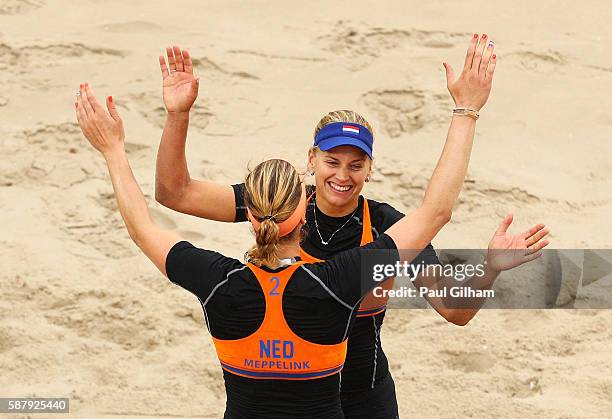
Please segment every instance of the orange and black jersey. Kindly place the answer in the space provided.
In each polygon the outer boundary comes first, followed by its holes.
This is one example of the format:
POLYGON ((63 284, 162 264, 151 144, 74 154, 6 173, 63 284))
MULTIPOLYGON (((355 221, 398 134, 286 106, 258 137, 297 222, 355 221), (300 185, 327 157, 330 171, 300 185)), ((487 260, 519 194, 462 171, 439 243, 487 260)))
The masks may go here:
MULTIPOLYGON (((387 359, 382 347, 380 335, 385 313, 384 311, 369 317, 359 317, 353 323, 349 336, 347 357, 342 373, 342 384, 341 389, 343 393, 360 393, 360 398, 363 392, 371 389, 379 383, 384 383, 389 372, 387 359)), ((354 214, 343 217, 330 217, 318 210, 316 211, 317 223, 322 236, 325 241, 350 218, 347 224, 336 233, 328 245, 323 245, 314 224, 316 200, 311 200, 307 208, 306 215, 307 223, 306 228, 307 234, 301 245, 303 250, 316 258, 326 260, 343 251, 360 246, 362 238, 364 197, 360 197, 357 209, 354 214)), ((368 199, 372 236, 375 240, 405 215, 388 204, 368 199)), ((244 184, 233 185, 236 204, 236 222, 247 221, 244 203, 244 184)), ((440 263, 432 245, 430 243, 413 263, 436 264, 440 263)), ((308 196, 316 190, 310 185, 307 190, 308 196)))
MULTIPOLYGON (((361 272, 371 272, 367 265, 377 263, 394 263, 400 259, 393 240, 388 235, 382 235, 379 239, 366 246, 343 252, 324 263, 302 265, 295 271, 286 285, 282 298, 283 315, 292 332, 307 341, 320 344, 336 344, 346 339, 354 313, 363 295, 379 284, 361 272), (368 250, 377 250, 373 258, 368 250)), ((226 257, 216 252, 196 248, 187 242, 179 242, 170 250, 166 262, 166 270, 170 280, 196 295, 202 304, 207 325, 212 336, 217 339, 228 340, 244 338, 256 332, 263 320, 266 308, 263 291, 254 273, 249 267, 238 260, 226 257)), ((226 418, 244 417, 244 412, 249 412, 248 417, 274 418, 279 417, 310 418, 314 417, 339 418, 344 417, 340 408, 339 385, 339 375, 335 374, 328 377, 297 381, 247 378, 224 371, 227 399, 226 418)), ((287 268, 272 270, 263 268, 268 272, 279 272, 287 268)))

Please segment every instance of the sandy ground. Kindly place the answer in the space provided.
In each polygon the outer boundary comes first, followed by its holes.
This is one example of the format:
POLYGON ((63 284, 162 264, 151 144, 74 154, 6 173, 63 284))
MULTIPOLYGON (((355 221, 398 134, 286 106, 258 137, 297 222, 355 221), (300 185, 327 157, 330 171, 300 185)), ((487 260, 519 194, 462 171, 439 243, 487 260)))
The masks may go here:
MULTIPOLYGON (((459 71, 470 34, 486 32, 496 41, 499 61, 492 95, 479 120, 469 177, 450 225, 433 242, 438 248, 484 247, 505 212, 515 212, 515 232, 539 221, 549 224, 556 248, 611 248, 612 178, 612 31, 608 1, 491 1, 486 3, 397 1, 336 3, 316 2, 212 2, 5 0, 0 1, 0 207, 2 271, 0 283, 0 397, 51 396, 71 397, 72 416, 85 418, 220 417, 225 405, 220 371, 195 298, 166 281, 130 241, 117 212, 104 163, 80 134, 71 105, 78 82, 90 82, 100 96, 113 94, 125 122, 130 161, 158 222, 196 243, 240 258, 250 237, 247 226, 217 224, 174 213, 154 202, 154 161, 164 119, 157 56, 171 42, 191 49, 202 82, 189 136, 188 155, 192 176, 232 183, 242 180, 247 162, 281 155, 303 164, 315 122, 328 110, 350 108, 367 116, 377 133, 375 180, 364 190, 367 197, 386 200, 403 211, 416 207, 445 137, 451 105, 441 64, 445 59, 459 71)), ((448 324, 432 310, 393 310, 388 313, 382 339, 395 378, 402 417, 443 417, 597 418, 612 415, 612 310, 485 310, 464 329, 448 324)))

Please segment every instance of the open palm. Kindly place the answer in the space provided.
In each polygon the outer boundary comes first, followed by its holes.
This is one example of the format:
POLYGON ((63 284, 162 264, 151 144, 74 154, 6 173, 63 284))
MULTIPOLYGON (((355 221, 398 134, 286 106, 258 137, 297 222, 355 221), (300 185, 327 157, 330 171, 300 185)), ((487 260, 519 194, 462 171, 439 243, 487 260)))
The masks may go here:
POLYGON ((495 45, 484 33, 481 38, 475 33, 470 42, 462 71, 457 78, 451 65, 447 63, 443 63, 446 73, 447 83, 447 87, 457 107, 464 107, 478 111, 485 105, 491 91, 493 77, 497 61, 497 57, 494 51, 495 45))
POLYGON ((169 48, 165 49, 168 57, 168 65, 163 55, 159 55, 159 62, 163 80, 163 95, 164 103, 168 112, 188 112, 197 97, 199 84, 199 80, 193 75, 193 64, 188 51, 186 50, 181 51, 180 47, 176 46, 169 48))
POLYGON ((551 242, 542 239, 549 234, 549 230, 545 228, 545 224, 538 224, 526 231, 516 235, 510 235, 507 231, 513 220, 512 214, 508 214, 504 219, 495 233, 488 246, 487 262, 490 268, 499 271, 507 270, 533 260, 541 256, 540 250, 551 242))

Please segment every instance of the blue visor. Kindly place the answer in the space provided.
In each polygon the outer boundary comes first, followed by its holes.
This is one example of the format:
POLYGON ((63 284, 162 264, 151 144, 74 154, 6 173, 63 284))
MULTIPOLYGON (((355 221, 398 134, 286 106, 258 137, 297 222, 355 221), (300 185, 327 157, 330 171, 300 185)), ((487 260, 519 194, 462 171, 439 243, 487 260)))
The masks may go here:
POLYGON ((337 122, 326 125, 321 129, 315 137, 314 146, 318 146, 321 150, 326 151, 338 146, 347 145, 354 146, 362 150, 372 159, 373 149, 373 139, 372 135, 368 129, 360 124, 337 122))

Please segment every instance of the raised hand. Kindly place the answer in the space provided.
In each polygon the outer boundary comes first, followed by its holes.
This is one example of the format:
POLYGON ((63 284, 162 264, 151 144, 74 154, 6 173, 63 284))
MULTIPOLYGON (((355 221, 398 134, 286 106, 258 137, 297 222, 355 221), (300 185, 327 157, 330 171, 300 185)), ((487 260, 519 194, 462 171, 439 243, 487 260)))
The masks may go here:
POLYGON ((106 102, 107 109, 104 109, 97 100, 91 88, 88 84, 81 84, 77 96, 75 107, 77 120, 83 133, 93 147, 98 151, 104 155, 119 148, 123 149, 124 145, 125 134, 122 121, 113 102, 112 96, 107 97, 106 102))
POLYGON ((506 232, 513 220, 513 214, 508 214, 504 219, 495 233, 488 246, 487 263, 491 269, 499 271, 507 270, 533 260, 541 256, 541 250, 550 243, 548 240, 541 240, 550 233, 544 224, 538 224, 523 233, 515 235, 511 235, 506 232))
POLYGON ((163 80, 163 98, 166 108, 169 113, 176 112, 188 112, 197 97, 199 84, 199 79, 194 76, 193 71, 193 64, 189 53, 186 49, 181 51, 180 46, 166 47, 166 52, 168 59, 168 65, 163 55, 159 55, 159 62, 163 80))
POLYGON ((489 96, 491 90, 493 77, 497 60, 497 57, 494 51, 495 44, 484 34, 479 38, 478 34, 474 34, 468 48, 463 70, 457 79, 455 73, 451 65, 447 63, 443 63, 446 72, 447 84, 448 89, 457 107, 469 108, 478 111, 484 106, 489 96))

